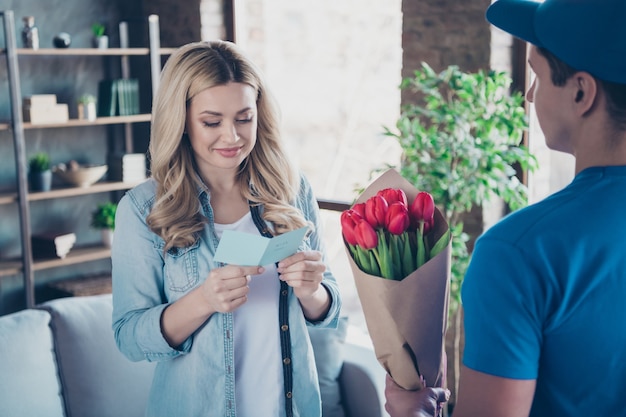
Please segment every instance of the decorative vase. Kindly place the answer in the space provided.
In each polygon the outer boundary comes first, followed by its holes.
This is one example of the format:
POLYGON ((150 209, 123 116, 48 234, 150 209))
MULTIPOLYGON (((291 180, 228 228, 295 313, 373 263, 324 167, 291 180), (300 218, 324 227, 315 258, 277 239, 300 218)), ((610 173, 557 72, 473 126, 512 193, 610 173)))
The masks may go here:
POLYGON ((102 241, 105 247, 110 248, 112 247, 114 232, 112 229, 101 229, 101 231, 102 241))
POLYGON ((24 26, 22 30, 22 44, 23 48, 32 49, 39 49, 39 39, 38 28, 35 26, 34 21, 35 20, 33 16, 25 16, 23 18, 24 26))
POLYGON ((28 175, 29 182, 31 191, 50 191, 51 187, 52 179, 52 171, 50 170, 39 172, 30 172, 28 175))

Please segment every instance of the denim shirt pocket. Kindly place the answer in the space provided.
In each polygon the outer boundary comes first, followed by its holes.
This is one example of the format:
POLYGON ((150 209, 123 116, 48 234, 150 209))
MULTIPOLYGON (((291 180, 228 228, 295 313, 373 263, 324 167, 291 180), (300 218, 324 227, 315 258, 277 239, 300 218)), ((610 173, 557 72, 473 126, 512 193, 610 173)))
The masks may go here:
POLYGON ((190 246, 182 248, 175 247, 168 250, 165 259, 165 274, 167 286, 171 292, 186 292, 195 286, 199 282, 198 259, 199 240, 194 243, 190 246))

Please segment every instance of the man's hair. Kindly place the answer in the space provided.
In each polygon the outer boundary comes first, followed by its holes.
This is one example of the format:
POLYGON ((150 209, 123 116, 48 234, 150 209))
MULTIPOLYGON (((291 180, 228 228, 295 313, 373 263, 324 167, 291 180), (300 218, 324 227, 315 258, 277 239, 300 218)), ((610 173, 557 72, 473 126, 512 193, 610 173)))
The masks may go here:
MULTIPOLYGON (((607 98, 607 110, 610 117, 613 120, 615 128, 619 130, 626 130, 626 84, 621 84, 607 81, 596 78, 607 98)), ((551 81, 556 86, 564 86, 568 79, 575 74, 578 70, 572 67, 558 58, 547 49, 539 47, 538 50, 546 59, 549 65, 551 72, 551 81)))

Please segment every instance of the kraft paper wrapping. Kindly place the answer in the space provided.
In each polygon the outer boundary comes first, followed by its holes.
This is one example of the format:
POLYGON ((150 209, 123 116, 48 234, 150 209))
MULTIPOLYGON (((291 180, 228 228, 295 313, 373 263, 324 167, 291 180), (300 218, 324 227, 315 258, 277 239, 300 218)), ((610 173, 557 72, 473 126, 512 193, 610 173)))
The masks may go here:
MULTIPOLYGON (((421 389, 424 385, 422 379, 427 386, 442 386, 446 372, 445 353, 445 335, 447 323, 449 294, 451 243, 446 249, 399 282, 367 274, 361 271, 353 260, 347 247, 345 247, 353 273, 358 295, 361 302, 367 326, 377 359, 398 385, 408 390, 421 389)), ((409 203, 413 200, 419 191, 392 169, 387 171, 370 185, 355 202, 362 203, 382 189, 389 188, 400 188, 406 193, 409 203)), ((446 232, 448 225, 440 212, 436 208, 433 238, 434 242, 446 232)))

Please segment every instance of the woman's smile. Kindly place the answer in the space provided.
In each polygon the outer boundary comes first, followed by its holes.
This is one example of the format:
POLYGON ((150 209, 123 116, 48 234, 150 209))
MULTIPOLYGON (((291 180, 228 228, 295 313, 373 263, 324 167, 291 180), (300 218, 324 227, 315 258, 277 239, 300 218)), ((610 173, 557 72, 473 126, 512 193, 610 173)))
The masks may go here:
POLYGON ((241 152, 243 148, 244 147, 230 147, 228 148, 215 148, 214 151, 220 154, 222 157, 227 158, 233 158, 238 156, 241 152))

